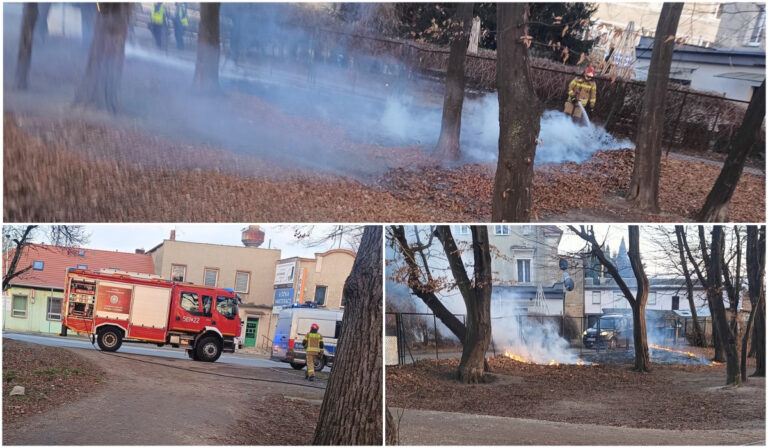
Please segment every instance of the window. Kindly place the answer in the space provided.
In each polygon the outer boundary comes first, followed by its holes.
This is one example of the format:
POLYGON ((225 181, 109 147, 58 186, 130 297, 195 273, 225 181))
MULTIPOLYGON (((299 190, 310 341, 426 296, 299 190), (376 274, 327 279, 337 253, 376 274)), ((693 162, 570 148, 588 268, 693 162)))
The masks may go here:
POLYGON ((325 303, 326 296, 327 286, 316 286, 315 295, 314 301, 317 306, 323 306, 325 303))
POLYGON ((531 259, 518 259, 517 262, 517 266, 518 282, 523 283, 531 283, 531 274, 530 267, 531 259))
POLYGON ((340 337, 342 328, 342 321, 336 321, 335 331, 334 338, 338 339, 340 337))
POLYGON ((180 306, 185 310, 193 314, 200 314, 199 307, 198 295, 196 293, 186 292, 182 292, 181 295, 180 306))
POLYGON ((455 226, 457 235, 469 235, 470 233, 470 227, 467 225, 458 225, 460 226, 455 226))
POLYGON ((223 316, 228 319, 234 319, 237 315, 237 311, 236 300, 237 299, 223 296, 218 296, 216 306, 217 312, 223 316))
POLYGON ((61 321, 62 303, 62 298, 48 297, 47 308, 47 320, 56 321, 61 321))
POLYGON ((497 225, 495 226, 494 227, 494 234, 497 235, 509 235, 509 226, 507 225, 497 225))
POLYGON ((77 268, 80 269, 84 270, 87 269, 87 265, 78 264, 77 268))
POLYGON ((171 265, 171 280, 175 282, 185 282, 186 266, 182 265, 171 265))
POLYGON ((204 285, 214 287, 217 285, 218 273, 219 273, 218 269, 210 269, 206 268, 204 271, 204 285))
POLYGON ((78 256, 83 257, 85 256, 85 250, 81 249, 78 252, 78 256))
POLYGON ((206 316, 210 317, 211 316, 211 312, 213 300, 213 296, 204 296, 206 295, 202 296, 203 311, 203 315, 206 316))
POLYGON ((529 225, 526 225, 522 226, 523 235, 529 235, 532 233, 533 229, 533 227, 529 225))
POLYGON ((648 295, 648 305, 656 305, 656 292, 649 292, 648 295))
POLYGON ((593 291, 592 294, 592 304, 600 304, 601 302, 601 295, 600 291, 593 291))
POLYGON ((765 22, 766 18, 765 13, 765 5, 758 5, 759 11, 753 28, 749 39, 747 45, 752 46, 759 46, 764 38, 765 28, 765 22))
POLYGON ((249 289, 250 272, 237 271, 235 281, 235 291, 239 293, 248 293, 249 289))
POLYGON ((33 264, 33 269, 36 270, 40 271, 44 269, 44 263, 43 261, 35 260, 33 264))
POLYGON ((11 316, 16 317, 27 318, 27 296, 14 295, 12 299, 12 312, 11 316))

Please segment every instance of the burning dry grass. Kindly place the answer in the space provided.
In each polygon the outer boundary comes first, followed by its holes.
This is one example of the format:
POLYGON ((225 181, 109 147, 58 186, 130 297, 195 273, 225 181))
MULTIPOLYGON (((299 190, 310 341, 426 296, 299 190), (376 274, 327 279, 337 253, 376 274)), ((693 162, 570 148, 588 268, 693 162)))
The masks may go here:
POLYGON ((662 429, 719 429, 743 427, 763 427, 765 418, 764 379, 754 379, 739 389, 717 389, 725 380, 724 366, 698 366, 694 369, 658 368, 647 374, 638 374, 624 367, 563 365, 551 366, 523 363, 501 356, 488 359, 495 380, 482 385, 463 385, 454 379, 459 360, 422 360, 412 365, 387 368, 387 406, 578 423, 662 429))

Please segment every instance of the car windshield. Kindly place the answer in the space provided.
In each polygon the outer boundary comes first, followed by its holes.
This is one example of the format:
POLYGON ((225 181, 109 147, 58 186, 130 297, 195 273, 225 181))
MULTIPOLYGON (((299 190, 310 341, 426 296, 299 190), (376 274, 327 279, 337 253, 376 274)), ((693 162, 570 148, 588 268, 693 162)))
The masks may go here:
MULTIPOLYGON (((611 330, 615 329, 618 324, 618 318, 600 318, 599 325, 601 330, 611 330)), ((596 322, 591 328, 598 329, 598 323, 596 322)))

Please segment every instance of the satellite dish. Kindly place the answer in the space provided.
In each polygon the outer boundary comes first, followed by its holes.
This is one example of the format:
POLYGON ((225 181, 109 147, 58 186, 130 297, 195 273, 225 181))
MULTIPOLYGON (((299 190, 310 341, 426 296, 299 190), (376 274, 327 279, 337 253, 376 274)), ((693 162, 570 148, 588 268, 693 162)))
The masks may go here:
POLYGON ((559 268, 562 270, 566 270, 568 267, 568 261, 565 259, 560 259, 559 262, 559 268))
POLYGON ((569 277, 564 280, 564 286, 567 291, 571 291, 574 289, 575 285, 573 279, 569 277))

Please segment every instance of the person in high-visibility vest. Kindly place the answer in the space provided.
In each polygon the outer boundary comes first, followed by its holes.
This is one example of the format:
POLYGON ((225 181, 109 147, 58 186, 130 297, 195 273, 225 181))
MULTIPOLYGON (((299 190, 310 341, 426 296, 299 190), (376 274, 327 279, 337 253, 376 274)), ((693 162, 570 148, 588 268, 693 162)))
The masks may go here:
POLYGON ((162 48, 162 40, 165 33, 166 27, 167 14, 166 9, 163 3, 158 2, 153 5, 150 16, 149 28, 152 33, 158 48, 162 48))
POLYGON ((593 112, 596 101, 596 84, 593 78, 595 73, 594 68, 590 67, 586 69, 583 75, 573 79, 569 84, 568 91, 568 101, 565 103, 564 112, 571 117, 576 122, 582 123, 582 109, 579 105, 579 102, 588 112, 590 116, 593 112))
POLYGON ((318 332, 319 328, 317 324, 314 322, 311 326, 310 331, 302 342, 303 347, 306 349, 306 354, 307 372, 305 378, 310 381, 314 381, 314 362, 317 356, 322 356, 324 349, 323 339, 321 334, 318 332))
POLYGON ((187 3, 175 3, 175 12, 173 20, 174 32, 178 50, 184 50, 184 33, 189 24, 187 10, 187 3))

